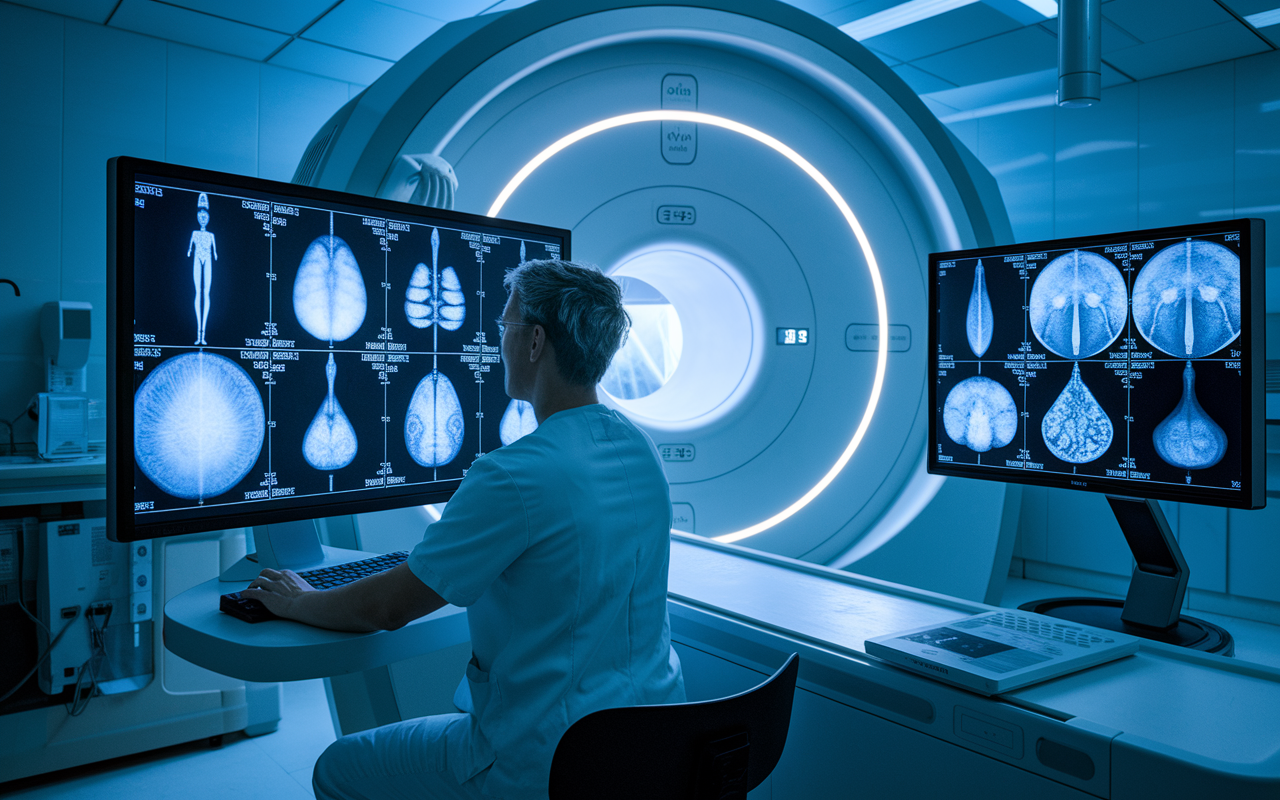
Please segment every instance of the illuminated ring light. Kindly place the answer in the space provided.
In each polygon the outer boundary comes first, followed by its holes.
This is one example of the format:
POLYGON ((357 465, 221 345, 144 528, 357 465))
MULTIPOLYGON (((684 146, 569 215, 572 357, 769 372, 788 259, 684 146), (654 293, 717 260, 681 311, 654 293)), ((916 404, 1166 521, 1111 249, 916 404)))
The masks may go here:
POLYGON ((699 112, 672 110, 653 110, 620 115, 595 122, 563 137, 543 150, 518 171, 498 195, 487 213, 489 217, 496 217, 516 189, 546 161, 569 146, 597 133, 626 125, 644 122, 676 121, 703 124, 726 129, 741 134, 766 145, 787 158, 809 176, 835 204, 852 231, 868 264, 877 306, 879 339, 875 376, 868 403, 853 437, 835 463, 816 484, 785 509, 747 528, 713 537, 715 541, 728 543, 742 540, 775 526, 807 505, 831 483, 851 458, 867 431, 880 396, 886 371, 888 338, 887 304, 880 271, 867 236, 848 204, 828 179, 809 162, 784 143, 756 129, 727 118, 699 112))

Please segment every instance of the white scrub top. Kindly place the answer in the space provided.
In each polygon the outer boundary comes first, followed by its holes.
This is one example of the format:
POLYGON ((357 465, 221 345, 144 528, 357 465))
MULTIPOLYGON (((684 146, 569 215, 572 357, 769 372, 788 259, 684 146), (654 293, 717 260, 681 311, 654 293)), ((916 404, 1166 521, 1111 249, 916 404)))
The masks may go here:
POLYGON ((466 671, 473 706, 471 741, 449 742, 450 761, 461 782, 493 763, 484 788, 486 795, 506 798, 545 797, 551 759, 561 734, 576 720, 601 708, 685 701, 680 663, 670 644, 667 592, 671 508, 668 483, 653 443, 625 417, 599 404, 552 414, 536 431, 475 461, 439 521, 430 526, 407 560, 413 573, 451 604, 467 607, 474 656, 466 671))

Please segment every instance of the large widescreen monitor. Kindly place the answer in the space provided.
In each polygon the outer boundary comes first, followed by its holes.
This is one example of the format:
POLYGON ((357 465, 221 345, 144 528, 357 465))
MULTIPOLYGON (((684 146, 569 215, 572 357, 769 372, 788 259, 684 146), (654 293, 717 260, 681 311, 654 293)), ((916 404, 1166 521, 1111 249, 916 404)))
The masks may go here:
POLYGON ((931 254, 930 443, 927 468, 934 473, 1249 509, 1265 505, 1264 422, 1264 293, 1263 226, 1261 220, 1240 220, 931 254))
POLYGON ((496 321, 505 305, 504 272, 525 260, 570 257, 569 231, 149 161, 120 157, 108 166, 108 535, 118 541, 316 518, 443 501, 451 495, 475 459, 528 429, 533 415, 504 395, 496 321))
POLYGON ((1253 509, 1265 506, 1264 397, 1264 225, 1260 219, 1238 220, 930 254, 928 471, 937 474, 1105 493, 1137 563, 1126 599, 1064 598, 1024 604, 1026 610, 1229 656, 1233 647, 1230 633, 1210 623, 1180 615, 1190 572, 1157 500, 1253 509))

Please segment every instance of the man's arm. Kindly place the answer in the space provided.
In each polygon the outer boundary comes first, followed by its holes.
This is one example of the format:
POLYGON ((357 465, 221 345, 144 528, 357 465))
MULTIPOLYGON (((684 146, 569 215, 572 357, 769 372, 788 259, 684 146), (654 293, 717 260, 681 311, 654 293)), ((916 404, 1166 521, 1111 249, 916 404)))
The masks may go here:
POLYGON ((241 593, 245 597, 261 601, 274 614, 318 627, 344 631, 366 632, 397 629, 446 605, 446 601, 417 577, 405 563, 391 569, 333 589, 317 591, 291 570, 280 571, 266 569, 241 593))

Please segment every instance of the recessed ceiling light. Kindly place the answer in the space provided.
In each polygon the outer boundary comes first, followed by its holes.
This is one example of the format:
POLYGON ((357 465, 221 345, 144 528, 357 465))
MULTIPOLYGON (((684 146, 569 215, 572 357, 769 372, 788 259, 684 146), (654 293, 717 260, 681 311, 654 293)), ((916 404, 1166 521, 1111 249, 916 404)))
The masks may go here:
MULTIPOLYGON (((862 41, 888 32, 971 4, 979 0, 912 0, 901 4, 850 22, 839 28, 857 41, 862 41)), ((1058 12, 1058 3, 1054 0, 1018 0, 1023 4, 1048 18, 1056 16, 1058 12)))
POLYGON ((1255 28, 1263 28, 1280 23, 1280 7, 1256 13, 1244 17, 1244 20, 1255 28))

